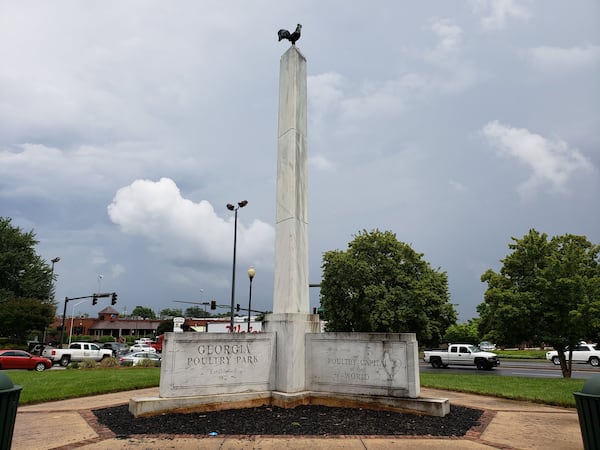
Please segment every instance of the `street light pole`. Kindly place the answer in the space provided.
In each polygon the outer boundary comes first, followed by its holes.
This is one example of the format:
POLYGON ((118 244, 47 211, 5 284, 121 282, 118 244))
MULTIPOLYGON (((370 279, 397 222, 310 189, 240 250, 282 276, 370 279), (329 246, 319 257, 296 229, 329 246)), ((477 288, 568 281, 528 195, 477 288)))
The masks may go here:
POLYGON ((247 199, 239 202, 237 207, 231 204, 226 205, 227 209, 234 212, 234 234, 233 257, 232 282, 231 295, 230 325, 230 333, 234 333, 234 318, 235 296, 235 280, 236 258, 236 252, 237 230, 237 212, 239 208, 244 208, 248 203, 247 199))
MULTIPOLYGON (((60 261, 60 257, 56 257, 52 259, 51 260, 51 281, 48 294, 48 301, 50 301, 54 299, 54 294, 53 292, 54 288, 54 264, 60 261)), ((47 327, 45 325, 42 340, 42 345, 45 343, 46 339, 46 329, 47 327)), ((41 350, 40 352, 40 357, 41 355, 41 350)))
POLYGON ((70 329, 68 341, 68 345, 70 346, 72 337, 73 326, 74 316, 74 311, 75 307, 83 303, 88 300, 83 300, 79 302, 78 302, 72 306, 72 310, 71 319, 70 329))
POLYGON ((54 285, 54 264, 60 261, 60 257, 56 257, 50 260, 52 264, 51 267, 51 278, 50 289, 48 297, 49 301, 51 296, 54 285))
POLYGON ((249 294, 248 315, 248 322, 247 331, 249 334, 250 330, 251 310, 252 286, 253 279, 256 273, 255 268, 251 266, 247 271, 249 279, 249 294))

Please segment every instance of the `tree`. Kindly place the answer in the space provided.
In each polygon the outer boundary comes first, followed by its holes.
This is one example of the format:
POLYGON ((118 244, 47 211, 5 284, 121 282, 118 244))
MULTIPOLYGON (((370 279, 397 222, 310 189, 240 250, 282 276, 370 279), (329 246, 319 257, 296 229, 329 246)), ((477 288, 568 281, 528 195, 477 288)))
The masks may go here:
POLYGON ((512 252, 502 261, 503 265, 499 273, 487 269, 480 279, 488 284, 483 303, 478 308, 481 318, 479 331, 505 344, 516 344, 526 341, 542 342, 553 346, 558 351, 563 377, 571 378, 572 354, 567 358, 565 352, 568 347, 573 348, 580 340, 597 336, 600 329, 600 246, 591 244, 586 237, 567 234, 549 239, 547 235, 532 229, 521 239, 511 238, 515 242, 508 245, 512 252))
POLYGON ((53 300, 53 277, 51 266, 36 254, 34 247, 38 244, 33 231, 23 232, 20 228, 12 226, 9 218, 0 217, 0 334, 23 341, 31 331, 42 330, 53 321, 57 306, 53 300))
POLYGON ((456 322, 456 312, 450 303, 446 273, 433 270, 427 262, 422 259, 423 255, 415 252, 409 245, 398 241, 395 234, 389 231, 383 232, 376 230, 369 232, 362 230, 348 245, 348 251, 327 251, 323 257, 323 276, 320 292, 324 318, 327 322, 326 330, 333 331, 376 332, 415 332, 419 341, 427 345, 438 344, 449 326, 456 322))
POLYGON ((38 244, 33 231, 25 233, 20 228, 11 226, 11 219, 0 217, 0 301, 9 298, 33 298, 41 300, 47 300, 52 297, 52 277, 51 266, 35 253, 34 247, 38 244))
POLYGON ((163 320, 158 326, 156 330, 156 334, 157 336, 165 333, 166 332, 172 332, 174 328, 174 325, 173 320, 163 320))
POLYGON ((194 307, 190 307, 185 310, 185 317, 210 317, 212 314, 208 312, 204 312, 206 311, 201 307, 197 306, 192 306, 194 307))
POLYGON ((273 312, 271 311, 267 311, 265 312, 261 312, 256 315, 255 320, 257 322, 264 322, 267 314, 271 314, 273 312))
POLYGON ((471 319, 465 323, 459 324, 454 324, 448 327, 444 336, 444 341, 448 343, 461 343, 476 344, 479 342, 478 325, 479 319, 471 319))
POLYGON ((183 317, 183 313, 182 309, 171 309, 167 308, 162 310, 158 313, 161 318, 166 317, 183 317))
POLYGON ((135 316, 140 317, 144 319, 155 319, 156 317, 154 311, 150 308, 137 305, 133 310, 131 314, 131 316, 135 316))

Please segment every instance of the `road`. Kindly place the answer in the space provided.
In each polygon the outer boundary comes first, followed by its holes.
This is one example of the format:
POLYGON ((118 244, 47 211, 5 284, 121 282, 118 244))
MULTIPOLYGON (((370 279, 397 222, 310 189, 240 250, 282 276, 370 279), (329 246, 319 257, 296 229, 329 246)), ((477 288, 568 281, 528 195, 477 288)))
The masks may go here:
MULTIPOLYGON (((475 373, 485 375, 519 376, 526 377, 562 378, 562 374, 559 366, 556 366, 549 362, 537 361, 501 360, 500 366, 490 371, 483 370, 479 371, 474 367, 458 366, 454 366, 444 369, 435 369, 422 361, 420 363, 420 372, 462 374, 475 373)), ((572 378, 583 379, 587 379, 595 375, 600 375, 600 369, 594 368, 588 365, 580 364, 573 364, 572 378)))

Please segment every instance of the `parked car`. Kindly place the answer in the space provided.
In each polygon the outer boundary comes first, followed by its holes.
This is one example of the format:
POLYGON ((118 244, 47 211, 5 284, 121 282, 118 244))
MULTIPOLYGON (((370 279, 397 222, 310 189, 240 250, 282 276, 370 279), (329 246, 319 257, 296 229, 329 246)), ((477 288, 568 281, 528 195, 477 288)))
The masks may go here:
POLYGON ((64 367, 66 367, 72 362, 81 362, 87 359, 90 359, 98 362, 102 360, 113 356, 112 351, 113 350, 101 348, 98 344, 87 342, 74 342, 70 344, 68 349, 49 347, 45 347, 42 352, 42 356, 48 358, 55 364, 59 364, 64 367))
POLYGON ((140 343, 136 343, 138 344, 133 344, 129 349, 130 352, 145 352, 156 353, 157 350, 153 347, 148 344, 140 343))
POLYGON ((133 343, 138 344, 148 344, 151 342, 153 342, 153 339, 144 337, 138 339, 133 343))
POLYGON ((52 362, 46 358, 35 356, 25 351, 19 350, 0 350, 0 369, 21 369, 34 370, 40 372, 52 367, 52 362))
POLYGON ((475 366, 479 370, 490 370, 494 367, 500 365, 497 354, 483 351, 477 346, 468 344, 451 344, 446 350, 424 350, 424 361, 430 363, 433 368, 445 368, 451 365, 458 365, 475 366))
POLYGON ((158 354, 150 352, 143 351, 139 352, 129 353, 120 357, 119 361, 122 365, 130 362, 134 366, 139 364, 143 361, 153 361, 156 365, 160 365, 161 358, 158 354))
POLYGON ((483 341, 478 344, 479 348, 484 351, 492 351, 496 350, 496 344, 494 344, 488 341, 483 341))
POLYGON ((128 353, 129 349, 129 346, 123 343, 115 342, 108 342, 103 344, 103 348, 112 350, 113 354, 114 357, 128 353))
MULTIPOLYGON (((588 363, 594 367, 600 367, 600 350, 597 344, 588 344, 584 342, 580 342, 573 350, 572 355, 572 363, 583 364, 588 363)), ((556 365, 560 364, 558 353, 557 350, 546 352, 546 359, 556 365)), ((565 357, 569 359, 569 350, 568 347, 565 351, 565 357)))

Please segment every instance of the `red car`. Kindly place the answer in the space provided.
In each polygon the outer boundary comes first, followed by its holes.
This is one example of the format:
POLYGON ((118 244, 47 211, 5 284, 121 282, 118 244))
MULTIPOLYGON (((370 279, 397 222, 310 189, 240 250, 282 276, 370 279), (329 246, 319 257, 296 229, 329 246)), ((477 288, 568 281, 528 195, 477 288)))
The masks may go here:
POLYGON ((46 358, 35 356, 25 351, 19 350, 0 350, 0 369, 25 369, 30 370, 43 371, 52 367, 52 362, 46 358))

